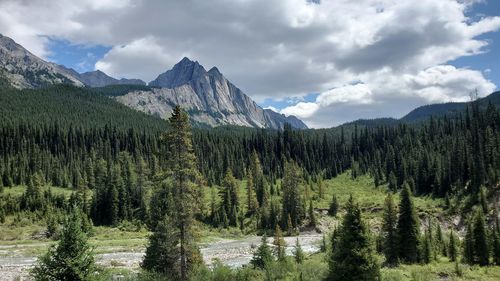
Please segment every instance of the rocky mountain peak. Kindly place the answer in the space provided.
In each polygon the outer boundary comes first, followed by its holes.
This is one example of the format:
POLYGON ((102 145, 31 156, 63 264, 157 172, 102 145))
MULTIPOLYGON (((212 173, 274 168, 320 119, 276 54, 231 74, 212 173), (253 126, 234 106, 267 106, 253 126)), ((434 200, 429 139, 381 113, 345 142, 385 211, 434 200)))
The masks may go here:
POLYGON ((213 66, 215 67, 213 67, 208 71, 208 75, 209 74, 213 76, 222 76, 222 74, 217 67, 213 66))
POLYGON ((183 59, 173 66, 173 68, 164 73, 160 74, 157 78, 149 83, 150 86, 162 87, 167 88, 173 88, 189 83, 189 81, 195 80, 203 76, 207 73, 203 66, 200 65, 197 61, 193 61, 186 57, 183 58, 183 59))

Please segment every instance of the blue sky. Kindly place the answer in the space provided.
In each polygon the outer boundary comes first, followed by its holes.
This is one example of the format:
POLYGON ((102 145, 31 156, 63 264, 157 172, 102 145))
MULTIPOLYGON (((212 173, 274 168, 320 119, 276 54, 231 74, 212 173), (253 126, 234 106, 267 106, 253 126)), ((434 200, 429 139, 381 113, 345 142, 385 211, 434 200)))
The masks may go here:
POLYGON ((101 45, 92 45, 74 44, 67 40, 50 38, 49 49, 50 53, 48 59, 59 64, 72 68, 81 73, 95 70, 95 63, 104 57, 104 55, 112 48, 101 45))
MULTIPOLYGON (((496 85, 498 91, 500 84, 500 32, 497 31, 478 36, 477 38, 481 40, 487 40, 490 44, 485 48, 486 52, 478 55, 460 58, 449 63, 458 67, 469 67, 473 69, 477 69, 483 71, 484 75, 496 85)), ((475 17, 482 17, 483 15, 490 16, 496 16, 500 15, 500 1, 495 0, 481 2, 475 5, 469 13, 470 16, 475 17)))

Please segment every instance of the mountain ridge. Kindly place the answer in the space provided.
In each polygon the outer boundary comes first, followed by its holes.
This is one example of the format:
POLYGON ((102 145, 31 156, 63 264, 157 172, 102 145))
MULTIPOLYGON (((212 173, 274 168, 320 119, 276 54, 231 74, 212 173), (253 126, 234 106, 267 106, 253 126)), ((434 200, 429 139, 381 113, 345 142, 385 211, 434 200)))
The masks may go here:
POLYGON ((168 117, 174 105, 179 105, 186 109, 194 120, 211 126, 230 125, 236 125, 252 127, 277 129, 283 127, 286 122, 295 128, 302 129, 308 128, 302 121, 293 116, 288 116, 261 108, 247 95, 224 77, 217 67, 213 67, 208 71, 196 61, 185 57, 169 70, 161 74, 147 85, 153 88, 147 91, 135 91, 116 97, 118 101, 138 110, 164 118, 168 117))
POLYGON ((19 89, 29 88, 34 89, 59 84, 69 84, 81 87, 103 87, 117 85, 128 85, 140 87, 130 87, 130 93, 126 92, 127 88, 121 88, 119 92, 125 91, 125 95, 117 95, 115 90, 113 97, 120 102, 132 108, 167 119, 175 105, 180 105, 190 113, 193 121, 211 126, 230 125, 277 129, 283 127, 285 123, 290 123, 292 127, 302 129, 308 128, 302 121, 293 116, 287 116, 268 110, 263 109, 237 87, 226 79, 217 67, 213 67, 208 71, 196 61, 192 61, 185 57, 171 69, 161 74, 147 86, 144 81, 137 79, 116 79, 99 70, 81 73, 69 68, 39 58, 8 37, 0 35, 0 76, 5 78, 3 82, 19 89))

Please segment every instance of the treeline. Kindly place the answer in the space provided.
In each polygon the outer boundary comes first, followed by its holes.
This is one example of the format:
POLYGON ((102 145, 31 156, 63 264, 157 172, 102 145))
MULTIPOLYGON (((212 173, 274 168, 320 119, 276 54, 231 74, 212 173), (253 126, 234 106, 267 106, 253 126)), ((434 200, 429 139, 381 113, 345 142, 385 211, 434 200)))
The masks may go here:
MULTIPOLYGON (((200 211, 202 219, 219 226, 236 225, 244 216, 255 215, 259 228, 274 229, 277 224, 288 230, 307 218, 311 203, 309 196, 288 196, 287 189, 292 193, 301 186, 313 186, 321 194, 321 180, 334 177, 351 168, 353 178, 368 173, 372 175, 376 185, 387 183, 394 191, 407 184, 415 194, 430 194, 443 197, 473 195, 471 204, 479 203, 481 186, 490 187, 497 185, 500 173, 500 114, 492 103, 483 111, 475 102, 466 107, 465 114, 451 118, 443 117, 414 125, 402 124, 395 126, 337 128, 325 130, 293 130, 289 125, 279 131, 229 127, 193 130, 193 148, 205 186, 220 185, 224 191, 210 206, 210 211, 200 211), (239 179, 248 178, 247 191, 250 202, 236 202, 234 194, 235 182, 232 177, 239 179), (277 179, 292 177, 278 186, 277 179), (285 169, 288 162, 291 169, 285 169)), ((72 113, 59 108, 55 113, 47 112, 47 119, 36 109, 35 94, 53 96, 48 88, 46 92, 28 91, 5 92, 27 95, 30 106, 20 115, 7 112, 20 106, 8 102, 1 105, 3 123, 0 128, 0 191, 4 186, 29 185, 35 175, 40 176, 45 184, 79 190, 84 189, 90 194, 86 208, 97 224, 115 224, 120 221, 137 219, 143 222, 148 220, 144 205, 145 195, 160 172, 168 162, 168 149, 163 145, 160 127, 167 128, 167 123, 140 113, 127 109, 122 120, 117 123, 109 120, 115 113, 93 105, 83 106, 80 115, 85 121, 77 126, 71 124, 76 120, 72 113), (130 121, 130 129, 125 129, 119 124, 130 121), (86 113, 98 120, 87 120, 86 113), (30 115, 30 109, 37 113, 30 115), (60 115, 59 121, 53 118, 60 115)), ((76 112, 79 98, 88 102, 88 92, 68 86, 60 86, 62 97, 58 97, 62 106, 68 102, 76 112), (69 87, 70 93, 63 91, 69 87)), ((4 214, 23 208, 19 203, 12 208, 4 204, 4 214)), ((102 99, 113 102, 105 97, 91 97, 100 103, 102 99)))

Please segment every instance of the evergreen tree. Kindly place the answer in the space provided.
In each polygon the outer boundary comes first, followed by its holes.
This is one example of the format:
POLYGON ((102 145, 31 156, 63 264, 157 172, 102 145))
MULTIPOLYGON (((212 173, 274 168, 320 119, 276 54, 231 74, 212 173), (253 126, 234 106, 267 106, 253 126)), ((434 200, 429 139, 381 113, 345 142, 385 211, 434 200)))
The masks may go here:
POLYGON ((466 233, 464 239, 463 256, 464 262, 472 265, 475 261, 474 254, 474 241, 472 224, 470 222, 467 224, 466 233))
POLYGON ((458 260, 458 254, 457 250, 458 246, 458 240, 453 231, 452 229, 450 232, 448 250, 448 256, 450 260, 454 262, 458 260))
POLYGON ((190 122, 187 113, 178 106, 176 106, 173 111, 172 115, 169 119, 169 123, 171 128, 167 133, 164 138, 167 154, 167 175, 172 178, 174 202, 174 220, 179 232, 179 250, 180 272, 180 281, 186 281, 188 278, 188 269, 193 266, 188 261, 189 252, 197 252, 196 247, 192 241, 193 237, 191 228, 193 220, 193 214, 194 190, 200 180, 199 172, 196 167, 196 156, 193 150, 190 122))
POLYGON ((397 229, 399 249, 399 257, 402 262, 409 263, 414 263, 418 261, 419 237, 419 223, 413 204, 411 192, 408 186, 406 184, 401 192, 401 200, 399 206, 399 213, 397 229))
POLYGON ((71 213, 64 223, 59 243, 55 246, 50 247, 46 254, 42 255, 33 269, 31 273, 35 280, 52 280, 56 281, 65 280, 73 280, 77 281, 84 280, 94 280, 95 276, 96 268, 94 261, 94 253, 87 241, 88 237, 82 228, 82 220, 81 213, 75 206, 71 213))
POLYGON ((178 245, 179 237, 179 233, 178 229, 171 220, 166 217, 158 223, 156 228, 152 235, 149 238, 149 243, 146 249, 146 252, 141 266, 145 269, 160 273, 173 278, 178 278, 180 273, 179 256, 179 249, 178 245))
POLYGON ((486 231, 485 222, 484 216, 483 216, 482 212, 478 212, 474 218, 473 227, 473 240, 474 262, 481 266, 485 266, 489 264, 489 256, 488 239, 486 231))
POLYGON ((274 260, 273 255, 271 249, 267 243, 267 237, 264 235, 261 240, 261 244, 257 249, 252 258, 251 263, 255 267, 263 269, 269 266, 274 260))
POLYGON ((397 213, 393 199, 391 194, 389 193, 385 200, 382 229, 383 241, 383 251, 388 265, 393 265, 397 264, 398 260, 398 247, 397 224, 397 213))
POLYGON ((500 234, 498 231, 494 230, 492 232, 492 249, 493 263, 496 265, 500 265, 500 234))
POLYGON ((285 253, 286 245, 285 241, 283 237, 282 231, 279 225, 277 224, 276 223, 276 228, 275 230, 273 244, 275 247, 275 254, 278 260, 283 260, 285 257, 285 253))
POLYGON ((336 217, 337 213, 338 213, 339 205, 337 198, 335 194, 333 194, 332 200, 329 206, 328 213, 331 216, 336 217))
POLYGON ((301 247, 300 242, 299 244, 299 240, 297 237, 294 252, 294 257, 295 261, 299 264, 303 263, 303 262, 305 259, 305 254, 301 247))
POLYGON ((316 217, 314 213, 314 209, 313 204, 311 199, 310 201, 308 213, 309 217, 309 226, 314 227, 316 227, 317 221, 316 222, 316 217))
POLYGON ((257 200, 255 196, 254 184, 253 175, 251 174, 249 169, 248 168, 246 175, 247 174, 246 192, 247 198, 247 212, 250 214, 255 214, 258 208, 258 204, 257 200))
MULTIPOLYGON (((283 219, 290 217, 291 221, 291 227, 293 228, 298 227, 302 220, 304 216, 304 208, 300 195, 300 191, 302 180, 302 174, 298 165, 294 162, 289 162, 285 164, 283 181, 282 182, 282 205, 283 219)), ((290 224, 286 226, 290 229, 290 224)))
POLYGON ((237 191, 238 187, 238 183, 230 170, 228 170, 225 177, 223 181, 223 187, 220 192, 221 202, 221 213, 227 215, 227 224, 233 226, 237 226, 238 220, 237 215, 239 208, 239 203, 237 191))
POLYGON ((376 259, 366 227, 363 222, 361 216, 361 212, 357 204, 353 203, 352 195, 346 205, 346 213, 344 217, 340 228, 333 244, 333 251, 331 256, 329 273, 326 280, 331 281, 341 280, 344 281, 354 281, 379 280, 379 266, 376 259))

